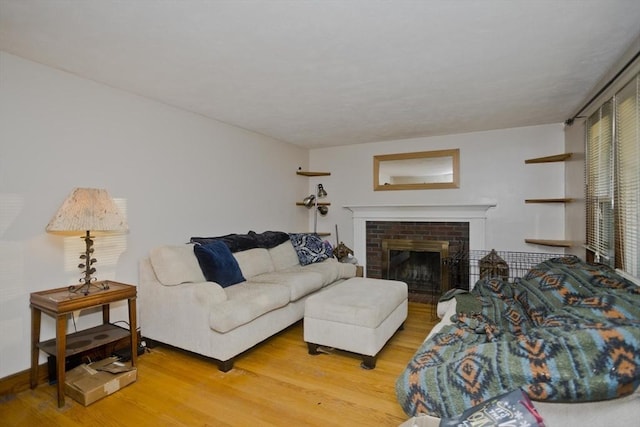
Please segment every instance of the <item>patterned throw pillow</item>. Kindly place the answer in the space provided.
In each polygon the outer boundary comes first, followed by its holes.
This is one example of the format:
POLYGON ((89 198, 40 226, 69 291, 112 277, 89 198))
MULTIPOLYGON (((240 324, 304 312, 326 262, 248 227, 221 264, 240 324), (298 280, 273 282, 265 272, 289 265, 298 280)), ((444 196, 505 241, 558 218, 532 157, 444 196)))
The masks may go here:
POLYGON ((295 234, 293 233, 289 235, 292 244, 298 256, 301 265, 306 265, 322 261, 332 256, 332 250, 331 245, 325 243, 316 234, 303 234, 305 233, 295 234))

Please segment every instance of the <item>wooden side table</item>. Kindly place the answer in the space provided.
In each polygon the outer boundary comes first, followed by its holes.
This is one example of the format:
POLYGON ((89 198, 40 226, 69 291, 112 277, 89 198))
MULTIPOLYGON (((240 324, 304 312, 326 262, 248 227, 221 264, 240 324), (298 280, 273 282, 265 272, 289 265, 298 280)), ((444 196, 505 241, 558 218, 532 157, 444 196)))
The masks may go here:
POLYGON ((43 351, 56 356, 58 407, 64 406, 65 400, 64 388, 65 378, 65 358, 83 351, 116 341, 130 334, 131 352, 131 365, 135 367, 137 359, 137 329, 136 304, 137 290, 136 286, 110 281, 102 281, 94 283, 88 295, 70 292, 68 287, 31 293, 30 299, 31 315, 31 358, 30 385, 32 389, 37 387, 39 351, 43 351), (98 306, 102 306, 103 324, 98 326, 67 335, 66 326, 68 316, 71 312, 98 306), (109 303, 128 300, 129 324, 129 331, 109 323, 109 303), (56 319, 56 339, 40 342, 41 315, 42 311, 56 319))

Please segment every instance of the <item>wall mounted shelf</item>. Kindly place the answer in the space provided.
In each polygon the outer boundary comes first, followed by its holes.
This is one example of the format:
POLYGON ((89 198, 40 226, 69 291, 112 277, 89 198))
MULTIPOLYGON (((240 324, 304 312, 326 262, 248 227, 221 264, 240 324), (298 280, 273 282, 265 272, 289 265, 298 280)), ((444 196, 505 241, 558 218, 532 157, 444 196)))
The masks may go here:
MULTIPOLYGON (((525 164, 549 163, 554 162, 563 162, 568 160, 572 157, 572 153, 564 153, 560 154, 524 160, 525 164)), ((572 247, 572 242, 564 240, 536 239, 525 239, 526 243, 534 244, 553 247, 572 247)), ((525 199, 525 204, 536 203, 550 203, 555 204, 572 202, 574 200, 570 198, 541 198, 539 199, 525 199)))
MULTIPOLYGON (((314 233, 320 237, 324 237, 329 236, 332 234, 329 232, 322 232, 318 231, 317 233, 314 233)), ((304 234, 314 234, 313 231, 299 231, 295 233, 304 234)))
MULTIPOLYGON (((329 206, 332 204, 329 202, 318 202, 317 205, 320 206, 329 206)), ((306 205, 302 202, 296 202, 296 205, 299 206, 304 206, 306 205)))
POLYGON ((543 163, 554 162, 559 162, 568 160, 572 157, 572 153, 563 153, 561 154, 543 157, 528 159, 525 160, 525 164, 543 163))
MULTIPOLYGON (((330 176, 331 174, 330 172, 316 171, 305 171, 300 168, 296 171, 296 175, 308 177, 313 177, 330 176)), ((314 204, 317 207, 323 206, 323 207, 327 207, 332 204, 328 202, 321 202, 316 200, 314 204)), ((314 220, 314 228, 316 228, 318 211, 314 209, 313 215, 315 215, 314 220)), ((315 232, 319 236, 328 236, 332 234, 329 232, 315 232)), ((296 202, 296 206, 302 206, 307 207, 303 202, 296 202)), ((325 208, 325 215, 327 209, 325 208)))
POLYGON ((544 198, 542 199, 527 199, 526 198, 525 203, 569 203, 573 201, 573 199, 569 198, 544 198))
POLYGON ((297 173, 295 174, 299 175, 311 177, 320 176, 329 176, 332 174, 329 172, 319 172, 305 171, 299 170, 295 172, 297 173))
POLYGON ((539 239, 525 239, 526 244, 527 243, 541 245, 545 246, 560 247, 571 247, 572 245, 572 241, 562 240, 539 239))

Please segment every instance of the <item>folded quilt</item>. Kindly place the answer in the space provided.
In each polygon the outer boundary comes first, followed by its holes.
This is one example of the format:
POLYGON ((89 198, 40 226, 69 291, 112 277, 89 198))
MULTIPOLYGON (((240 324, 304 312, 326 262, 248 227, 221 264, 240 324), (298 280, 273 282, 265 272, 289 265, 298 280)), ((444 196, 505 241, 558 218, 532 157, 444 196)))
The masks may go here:
POLYGON ((486 279, 478 282, 471 293, 481 307, 479 311, 459 312, 452 318, 453 324, 445 326, 420 347, 396 383, 397 397, 407 415, 427 414, 439 417, 452 417, 481 402, 520 387, 534 400, 565 402, 593 401, 611 399, 632 393, 640 383, 640 289, 605 266, 587 264, 572 256, 546 261, 531 269, 525 277, 512 284, 500 279, 486 279))

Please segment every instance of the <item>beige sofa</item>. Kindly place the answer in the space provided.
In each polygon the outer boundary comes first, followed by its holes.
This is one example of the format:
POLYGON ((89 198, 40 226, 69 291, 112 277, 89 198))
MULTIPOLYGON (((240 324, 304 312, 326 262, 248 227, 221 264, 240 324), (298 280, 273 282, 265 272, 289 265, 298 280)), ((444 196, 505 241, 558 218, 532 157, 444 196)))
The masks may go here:
POLYGON ((586 263, 573 256, 547 260, 533 267, 521 278, 512 283, 496 278, 478 280, 471 294, 439 302, 437 312, 441 320, 431 331, 395 384, 398 400, 411 418, 401 427, 425 427, 438 426, 443 412, 445 417, 455 417, 471 406, 466 401, 459 405, 454 384, 463 376, 476 392, 484 387, 492 393, 486 399, 517 388, 527 391, 547 427, 616 426, 639 425, 640 413, 640 351, 640 330, 636 327, 640 314, 640 291, 636 285, 605 266, 586 263), (530 394, 546 388, 555 392, 545 399, 530 394), (529 370, 546 373, 540 376, 528 376, 529 370), (575 397, 566 397, 560 393, 572 393, 575 397), (605 381, 606 387, 597 386, 605 381), (503 391, 494 388, 504 386, 503 391))
MULTIPOLYGON (((546 427, 574 427, 597 426, 632 426, 640 417, 640 387, 630 395, 618 399, 595 402, 573 403, 533 402, 536 409, 543 419, 546 427)), ((444 327, 453 323, 451 319, 456 313, 456 301, 453 299, 448 301, 440 302, 437 308, 437 315, 441 320, 429 333, 425 340, 430 339, 444 327)), ((441 418, 423 414, 412 417, 399 427, 440 427, 441 418)))
POLYGON ((154 248, 147 257, 140 261, 138 299, 141 334, 147 339, 164 343, 215 359, 218 363, 220 370, 225 372, 231 369, 236 356, 303 318, 305 301, 312 294, 356 275, 356 267, 351 264, 340 263, 333 258, 303 266, 299 262, 297 253, 289 240, 272 248, 254 248, 234 253, 245 281, 228 287, 223 287, 216 283, 206 281, 191 244, 173 246, 167 245, 154 248))

